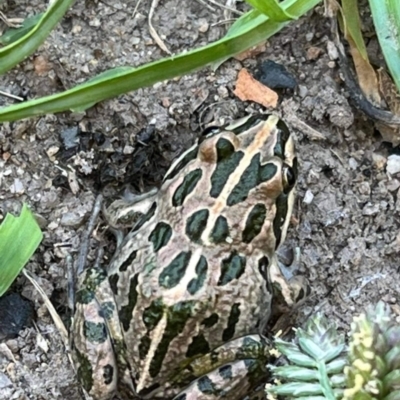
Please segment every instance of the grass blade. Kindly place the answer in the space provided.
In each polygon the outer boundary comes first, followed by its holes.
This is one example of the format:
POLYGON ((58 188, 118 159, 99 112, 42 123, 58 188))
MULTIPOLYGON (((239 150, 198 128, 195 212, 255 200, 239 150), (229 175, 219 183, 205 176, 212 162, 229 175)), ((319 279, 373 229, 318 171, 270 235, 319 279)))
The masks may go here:
POLYGON ((369 0, 373 19, 376 31, 387 65, 398 90, 400 92, 400 0, 369 0))
POLYGON ((41 242, 43 235, 34 217, 25 204, 24 205, 18 218, 8 213, 0 227, 0 296, 4 294, 33 254, 41 242))
POLYGON ((257 10, 270 18, 275 21, 284 22, 294 19, 296 18, 292 16, 283 9, 276 0, 244 0, 251 5, 257 10))
MULTIPOLYGON (((252 11, 241 18, 245 23, 238 24, 225 37, 218 41, 198 49, 154 62, 135 68, 119 68, 108 71, 87 82, 65 92, 0 109, 0 122, 20 119, 48 113, 53 113, 73 109, 84 109, 100 101, 168 79, 191 72, 208 64, 237 54, 263 41, 285 27, 291 21, 281 22, 274 21, 256 11, 252 11)), ((279 4, 282 8, 295 17, 299 17, 317 5, 322 0, 287 0, 279 4)))
POLYGON ((49 7, 37 24, 26 34, 18 40, 1 49, 0 50, 0 74, 4 73, 19 63, 28 56, 30 55, 42 44, 54 27, 63 16, 67 10, 71 7, 75 0, 55 0, 49 7))

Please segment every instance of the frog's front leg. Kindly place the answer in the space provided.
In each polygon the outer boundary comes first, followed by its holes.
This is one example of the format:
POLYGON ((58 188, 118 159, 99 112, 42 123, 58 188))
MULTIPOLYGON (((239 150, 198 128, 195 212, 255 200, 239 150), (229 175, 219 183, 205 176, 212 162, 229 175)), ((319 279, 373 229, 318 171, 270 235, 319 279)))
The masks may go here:
POLYGON ((71 349, 79 380, 87 393, 97 400, 110 400, 117 392, 117 383, 125 381, 126 386, 131 386, 127 365, 125 361, 123 339, 113 294, 111 290, 106 272, 100 268, 93 267, 86 270, 80 275, 78 284, 79 289, 76 295, 76 309, 71 334, 71 349))
POLYGON ((275 301, 290 307, 300 303, 310 295, 310 287, 305 277, 301 275, 293 275, 299 269, 300 261, 300 248, 295 248, 295 256, 292 263, 289 267, 280 262, 276 253, 272 258, 269 267, 269 277, 267 278, 274 288, 273 290, 275 301))
POLYGON ((235 339, 222 345, 210 353, 193 360, 175 379, 170 380, 173 386, 184 386, 186 382, 191 381, 188 386, 173 399, 176 400, 214 400, 224 398, 234 400, 238 400, 243 398, 258 384, 263 382, 268 376, 266 365, 273 357, 270 352, 271 348, 270 343, 259 335, 254 334, 235 339))

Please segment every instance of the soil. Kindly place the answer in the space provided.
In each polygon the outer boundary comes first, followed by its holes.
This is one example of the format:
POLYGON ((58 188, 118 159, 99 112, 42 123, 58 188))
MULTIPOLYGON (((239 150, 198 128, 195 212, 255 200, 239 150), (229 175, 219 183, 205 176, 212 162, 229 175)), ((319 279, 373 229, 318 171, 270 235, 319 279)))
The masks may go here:
MULTIPOLYGON (((242 102, 233 95, 237 73, 243 66, 254 74, 259 64, 270 59, 282 65, 297 79, 298 87, 293 91, 281 92, 279 106, 272 111, 282 116, 295 134, 300 167, 296 207, 285 246, 301 248, 301 271, 310 281, 312 295, 296 312, 297 324, 302 324, 306 316, 321 310, 342 329, 348 329, 352 316, 361 312, 366 305, 385 300, 396 310, 398 296, 400 236, 398 232, 400 204, 397 199, 400 178, 386 172, 388 156, 395 151, 374 130, 373 124, 350 105, 348 93, 342 80, 333 43, 329 39, 329 28, 321 5, 265 42, 265 50, 242 61, 231 59, 214 71, 208 68, 105 101, 83 112, 67 112, 3 124, 0 129, 0 211, 17 213, 23 202, 28 203, 40 221, 45 238, 26 268, 35 276, 62 316, 68 319, 66 305, 66 255, 76 255, 97 191, 102 187, 108 200, 123 195, 125 189, 138 193, 156 186, 174 157, 191 145, 204 126, 212 123, 218 125, 252 112, 264 111, 256 103, 242 102)), ((167 56, 150 36, 147 18, 151 1, 142 1, 134 15, 135 1, 87 1, 77 2, 36 53, 0 78, 0 89, 16 95, 27 93, 29 98, 36 98, 65 90, 115 66, 137 66, 167 56)), ((82 399, 81 394, 60 336, 40 296, 22 274, 11 288, 33 302, 36 312, 35 323, 21 331, 18 336, 0 343, 0 399, 82 399)), ((209 2, 168 0, 159 4, 154 12, 153 26, 171 52, 177 53, 213 42, 224 35, 229 24, 223 21, 236 16, 209 2)), ((24 18, 45 9, 45 2, 36 0, 9 1, 2 4, 2 11, 10 18, 24 18)), ((0 106, 11 104, 9 99, 0 96, 0 106)))

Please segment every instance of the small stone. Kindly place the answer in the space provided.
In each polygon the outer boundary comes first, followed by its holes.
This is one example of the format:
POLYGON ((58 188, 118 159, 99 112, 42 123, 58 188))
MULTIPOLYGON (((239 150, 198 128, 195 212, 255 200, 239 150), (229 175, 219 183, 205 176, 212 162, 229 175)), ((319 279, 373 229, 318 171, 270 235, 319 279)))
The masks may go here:
POLYGON ((57 154, 60 148, 59 146, 52 146, 46 150, 46 152, 49 158, 51 158, 56 154, 57 154))
POLYGON ((387 172, 392 175, 396 174, 400 172, 400 156, 395 154, 391 155, 388 158, 386 169, 387 172))
POLYGON ((132 45, 136 46, 137 45, 140 43, 141 39, 138 37, 132 37, 130 40, 132 45))
POLYGON ((198 21, 199 23, 198 31, 202 33, 204 33, 208 31, 209 27, 209 23, 205 19, 201 19, 198 21))
POLYGON ((307 59, 310 60, 315 60, 321 55, 323 51, 322 49, 318 47, 312 46, 307 51, 307 59))
POLYGON ((375 153, 373 153, 372 156, 372 160, 374 167, 378 169, 382 169, 385 165, 387 161, 385 157, 383 155, 375 153))
POLYGON ((123 154, 128 155, 133 153, 134 151, 134 147, 130 146, 131 145, 126 145, 123 150, 123 154))
POLYGON ((328 41, 327 44, 327 50, 329 58, 333 61, 334 60, 338 59, 338 53, 337 48, 333 42, 332 41, 328 41))
POLYGON ((313 40, 314 34, 313 32, 310 32, 305 35, 306 41, 311 42, 312 38, 313 40))
POLYGON ((299 95, 301 98, 305 98, 307 96, 308 92, 308 91, 307 87, 303 85, 299 85, 298 89, 299 95))
POLYGON ((387 187, 388 191, 395 191, 400 187, 400 183, 399 180, 395 179, 393 179, 388 182, 387 187))
POLYGON ((373 204, 370 202, 368 202, 364 207, 362 213, 362 214, 366 216, 370 216, 375 215, 379 213, 379 205, 377 204, 373 204))
POLYGON ((20 179, 16 178, 14 181, 13 185, 11 185, 10 190, 11 193, 16 194, 23 194, 24 192, 24 187, 22 182, 20 179))
POLYGON ((62 226, 69 227, 77 227, 81 225, 84 219, 84 213, 72 212, 67 212, 62 215, 60 223, 62 226))
POLYGON ((353 170, 356 170, 358 167, 358 162, 352 157, 350 157, 348 163, 349 163, 349 167, 353 170))
POLYGON ((314 197, 313 193, 309 190, 307 190, 304 197, 303 202, 303 203, 307 204, 311 204, 311 201, 312 203, 314 197))
POLYGON ((0 389, 3 389, 8 387, 12 387, 12 383, 8 377, 2 372, 0 372, 0 389))
POLYGON ((361 182, 361 184, 359 186, 359 190, 362 195, 370 195, 371 191, 371 189, 369 183, 365 181, 366 182, 361 182))

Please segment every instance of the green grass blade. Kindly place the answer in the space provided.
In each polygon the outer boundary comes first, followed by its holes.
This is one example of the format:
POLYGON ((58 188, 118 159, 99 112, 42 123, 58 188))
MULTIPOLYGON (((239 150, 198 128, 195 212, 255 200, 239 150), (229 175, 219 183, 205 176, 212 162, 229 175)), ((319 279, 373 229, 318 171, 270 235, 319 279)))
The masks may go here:
POLYGON ((377 35, 387 64, 393 79, 399 92, 400 92, 400 0, 369 0, 373 19, 377 35))
POLYGON ((244 0, 251 5, 257 10, 267 16, 272 20, 276 21, 283 22, 295 19, 295 17, 290 15, 289 13, 284 10, 276 0, 244 0))
POLYGON ((360 17, 358 7, 358 0, 342 0, 342 6, 344 17, 345 17, 344 22, 346 24, 347 34, 349 34, 353 40, 358 50, 363 58, 368 61, 368 57, 367 52, 362 34, 361 27, 360 17))
POLYGON ((41 14, 36 14, 27 18, 23 21, 22 26, 18 28, 10 28, 6 30, 4 34, 0 38, 0 43, 3 45, 8 45, 16 41, 28 33, 32 29, 36 26, 40 19, 43 17, 44 13, 39 13, 41 14))
POLYGON ((25 204, 24 204, 19 218, 7 213, 4 221, 0 226, 0 296, 4 294, 33 254, 41 242, 43 235, 34 217, 25 204))
MULTIPOLYGON (((65 92, 37 99, 0 109, 0 122, 9 121, 50 113, 54 113, 67 110, 82 110, 100 101, 168 79, 191 72, 208 64, 237 54, 257 44, 276 33, 290 22, 274 22, 264 15, 260 15, 250 12, 255 18, 249 20, 247 15, 243 16, 247 23, 236 27, 234 34, 230 33, 220 40, 201 48, 144 65, 137 68, 121 67, 108 71, 92 79, 65 92)), ((287 0, 281 3, 282 8, 286 10, 292 15, 299 17, 317 5, 322 0, 287 0)))
POLYGON ((55 0, 43 15, 34 28, 18 40, 1 49, 0 50, 0 74, 4 73, 16 65, 32 53, 42 44, 54 27, 63 16, 67 10, 71 7, 75 0, 55 0))

